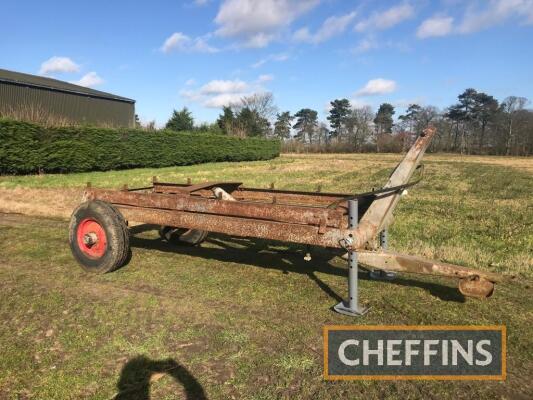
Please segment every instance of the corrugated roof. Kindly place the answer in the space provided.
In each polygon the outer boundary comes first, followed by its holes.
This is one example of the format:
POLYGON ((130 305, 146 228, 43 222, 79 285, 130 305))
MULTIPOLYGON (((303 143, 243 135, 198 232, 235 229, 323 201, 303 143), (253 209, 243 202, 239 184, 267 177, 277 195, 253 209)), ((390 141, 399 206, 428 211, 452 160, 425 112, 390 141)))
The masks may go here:
POLYGON ((0 82, 5 82, 18 85, 32 87, 81 95, 85 96, 115 100, 131 103, 135 103, 135 100, 96 90, 62 81, 50 78, 0 69, 0 82))

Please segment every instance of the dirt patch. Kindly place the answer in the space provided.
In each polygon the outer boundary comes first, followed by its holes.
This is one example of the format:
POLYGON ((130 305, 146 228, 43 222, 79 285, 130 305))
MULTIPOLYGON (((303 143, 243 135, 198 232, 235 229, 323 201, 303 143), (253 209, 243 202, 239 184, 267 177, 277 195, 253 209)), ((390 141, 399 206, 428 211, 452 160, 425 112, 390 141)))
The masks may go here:
POLYGON ((14 213, 37 216, 43 216, 57 218, 69 218, 75 207, 79 204, 82 197, 82 189, 48 189, 26 188, 18 188, 10 189, 0 188, 0 212, 7 213, 14 213))

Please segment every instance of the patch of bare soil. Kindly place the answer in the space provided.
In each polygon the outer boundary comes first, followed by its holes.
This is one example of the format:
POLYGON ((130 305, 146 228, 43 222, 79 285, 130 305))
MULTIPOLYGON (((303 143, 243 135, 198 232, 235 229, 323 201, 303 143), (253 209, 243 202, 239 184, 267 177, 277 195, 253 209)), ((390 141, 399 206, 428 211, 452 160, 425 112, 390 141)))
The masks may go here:
POLYGON ((69 218, 75 207, 80 203, 82 196, 82 189, 51 189, 29 188, 18 188, 12 189, 0 188, 0 212, 5 213, 15 213, 36 216, 41 216, 57 218, 69 218))

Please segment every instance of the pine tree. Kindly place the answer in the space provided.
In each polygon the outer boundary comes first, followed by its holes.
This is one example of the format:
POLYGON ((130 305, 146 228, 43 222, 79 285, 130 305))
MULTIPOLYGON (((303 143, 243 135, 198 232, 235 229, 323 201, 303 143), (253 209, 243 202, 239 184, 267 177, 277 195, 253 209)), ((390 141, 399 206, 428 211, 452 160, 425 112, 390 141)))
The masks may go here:
POLYGON ((376 129, 378 134, 383 133, 391 133, 393 124, 393 116, 395 112, 394 110, 394 106, 388 103, 381 104, 375 117, 374 122, 376 125, 376 129))
POLYGON ((286 139, 290 138, 290 134, 293 116, 290 115, 290 112, 282 112, 281 114, 277 113, 277 119, 274 125, 274 135, 281 139, 286 139))
POLYGON ((301 141, 305 142, 305 134, 308 138, 310 143, 312 143, 314 134, 316 129, 318 125, 318 115, 317 111, 307 108, 302 109, 295 114, 297 121, 294 125, 293 128, 297 130, 296 138, 301 141))
POLYGON ((330 101, 331 108, 329 112, 328 120, 332 129, 331 136, 335 137, 339 137, 342 133, 342 129, 350 112, 351 105, 348 99, 337 99, 331 102, 330 101))
POLYGON ((185 107, 181 111, 174 110, 172 115, 166 124, 166 128, 175 131, 191 131, 194 126, 194 120, 190 111, 185 107))

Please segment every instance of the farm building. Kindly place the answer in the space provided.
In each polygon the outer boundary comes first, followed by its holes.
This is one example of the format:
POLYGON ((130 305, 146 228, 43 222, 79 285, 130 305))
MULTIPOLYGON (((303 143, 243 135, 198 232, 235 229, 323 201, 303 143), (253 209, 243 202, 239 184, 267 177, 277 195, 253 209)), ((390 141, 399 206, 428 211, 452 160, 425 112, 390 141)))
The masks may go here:
POLYGON ((135 101, 130 99, 103 92, 54 79, 0 69, 0 115, 8 116, 18 119, 23 119, 41 122, 64 124, 87 124, 120 127, 133 127, 135 123, 135 101))

